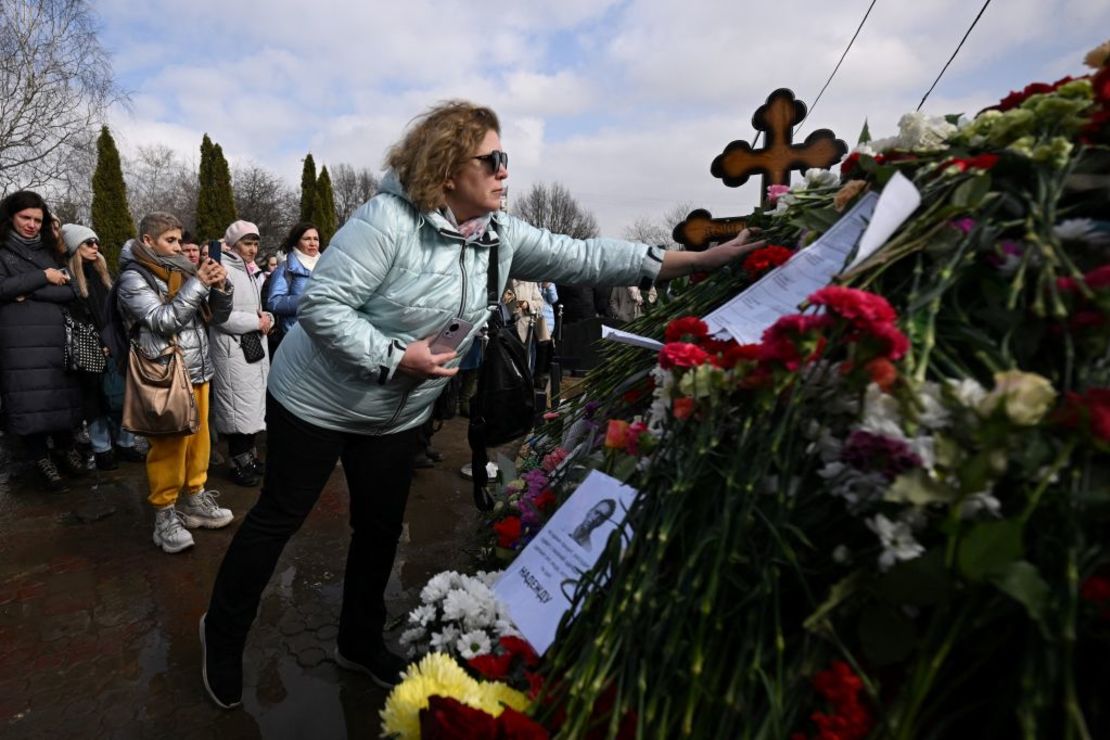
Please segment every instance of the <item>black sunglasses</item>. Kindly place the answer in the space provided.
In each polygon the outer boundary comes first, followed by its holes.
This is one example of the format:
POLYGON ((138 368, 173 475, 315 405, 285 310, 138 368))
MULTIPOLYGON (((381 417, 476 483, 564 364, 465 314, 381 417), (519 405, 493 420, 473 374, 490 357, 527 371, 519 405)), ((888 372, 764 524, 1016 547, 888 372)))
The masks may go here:
POLYGON ((490 166, 492 174, 496 174, 503 167, 508 168, 508 155, 505 151, 494 150, 487 154, 474 156, 473 159, 477 159, 486 163, 490 166))
POLYGON ((100 243, 98 239, 92 238, 93 239, 88 239, 82 242, 82 246, 89 245, 93 245, 98 246, 100 243))

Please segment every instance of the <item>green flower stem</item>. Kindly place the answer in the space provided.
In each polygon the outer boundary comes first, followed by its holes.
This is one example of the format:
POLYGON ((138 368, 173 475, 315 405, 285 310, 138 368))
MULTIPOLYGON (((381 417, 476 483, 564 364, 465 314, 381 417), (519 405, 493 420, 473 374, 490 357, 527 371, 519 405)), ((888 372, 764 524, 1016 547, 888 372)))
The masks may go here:
POLYGON ((1023 525, 1027 522, 1039 504, 1041 498, 1052 481, 1070 460, 1076 445, 1076 441, 1073 437, 1061 447, 1049 470, 1041 479, 1031 495, 1023 512, 1019 519, 1023 525))

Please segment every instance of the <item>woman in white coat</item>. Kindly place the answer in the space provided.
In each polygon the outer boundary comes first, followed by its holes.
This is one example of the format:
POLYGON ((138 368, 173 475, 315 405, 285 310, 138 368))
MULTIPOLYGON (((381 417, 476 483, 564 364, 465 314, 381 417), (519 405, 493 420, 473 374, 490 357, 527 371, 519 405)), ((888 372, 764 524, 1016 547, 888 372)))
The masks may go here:
POLYGON ((240 220, 229 225, 224 238, 227 248, 222 261, 234 290, 231 316, 225 323, 210 328, 212 358, 215 365, 215 375, 212 382, 212 425, 228 442, 232 481, 239 485, 254 486, 259 483, 262 467, 254 446, 255 433, 265 429, 265 397, 269 365, 265 337, 274 326, 274 316, 262 309, 258 282, 253 274, 260 269, 253 263, 260 244, 259 230, 253 223, 240 220))

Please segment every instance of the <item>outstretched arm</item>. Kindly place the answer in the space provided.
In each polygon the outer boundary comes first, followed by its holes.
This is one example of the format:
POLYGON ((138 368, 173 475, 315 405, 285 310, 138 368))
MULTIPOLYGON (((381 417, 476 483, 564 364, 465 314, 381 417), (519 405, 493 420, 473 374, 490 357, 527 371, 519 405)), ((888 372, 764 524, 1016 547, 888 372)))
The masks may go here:
POLYGON ((734 239, 701 252, 681 251, 667 251, 664 256, 663 263, 658 276, 658 280, 667 280, 683 276, 696 271, 711 271, 719 268, 751 251, 764 245, 764 241, 750 241, 753 235, 750 230, 744 229, 734 239))

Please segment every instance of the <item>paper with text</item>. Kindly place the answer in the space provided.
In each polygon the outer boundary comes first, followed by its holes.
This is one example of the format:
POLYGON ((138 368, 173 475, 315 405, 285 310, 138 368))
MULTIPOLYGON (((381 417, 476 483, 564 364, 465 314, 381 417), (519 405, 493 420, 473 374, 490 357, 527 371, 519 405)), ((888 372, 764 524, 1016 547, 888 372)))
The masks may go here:
POLYGON ((495 586, 495 594, 505 604, 514 623, 538 654, 542 655, 553 643, 560 620, 570 607, 573 594, 581 576, 594 566, 610 535, 624 519, 637 494, 636 490, 597 470, 590 473, 577 489, 505 571, 495 586))
POLYGON ((601 337, 610 341, 636 346, 651 350, 658 350, 664 347, 662 343, 646 337, 607 326, 603 324, 601 328, 601 337))

